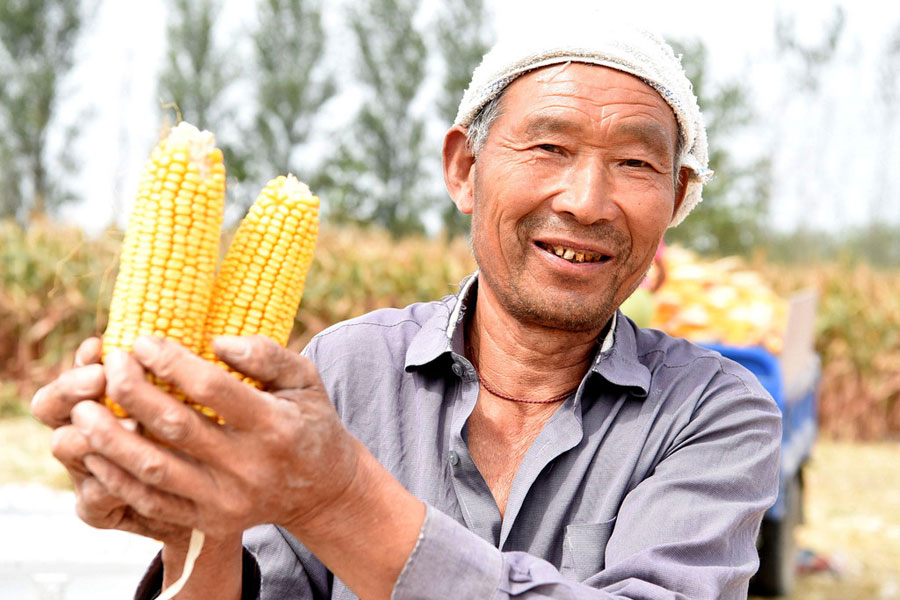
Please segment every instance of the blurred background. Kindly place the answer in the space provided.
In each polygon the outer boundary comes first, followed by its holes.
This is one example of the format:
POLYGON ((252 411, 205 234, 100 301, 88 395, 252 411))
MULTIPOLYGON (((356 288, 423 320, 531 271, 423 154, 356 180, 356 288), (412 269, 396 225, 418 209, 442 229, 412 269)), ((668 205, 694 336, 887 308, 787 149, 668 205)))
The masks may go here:
MULTIPOLYGON (((67 478, 49 454, 50 434, 28 417, 26 404, 35 390, 68 366, 78 341, 103 331, 124 224, 142 165, 163 131, 183 119, 215 133, 228 169, 227 229, 233 227, 266 180, 289 171, 308 182, 323 201, 322 233, 291 343, 297 349, 324 326, 371 309, 435 298, 454 291, 460 278, 473 269, 467 238, 468 222, 447 199, 440 169, 440 145, 475 65, 496 36, 547 5, 536 0, 173 0, 141 3, 104 0, 0 0, 0 532, 0 597, 35 598, 118 597, 130 589, 156 545, 80 527, 74 520, 67 478), (9 532, 41 531, 32 544, 11 545, 9 532)), ((690 219, 666 235, 668 282, 649 299, 648 324, 701 341, 763 347, 777 357, 785 344, 788 299, 800 289, 816 295, 811 341, 817 359, 815 444, 802 470, 802 520, 791 548, 791 598, 900 598, 900 5, 891 2, 761 1, 750 3, 642 1, 639 18, 664 34, 682 56, 707 121, 714 178, 690 219)), ((613 6, 587 0, 602 15, 613 6)), ((575 0, 559 0, 552 9, 559 12, 575 0)))

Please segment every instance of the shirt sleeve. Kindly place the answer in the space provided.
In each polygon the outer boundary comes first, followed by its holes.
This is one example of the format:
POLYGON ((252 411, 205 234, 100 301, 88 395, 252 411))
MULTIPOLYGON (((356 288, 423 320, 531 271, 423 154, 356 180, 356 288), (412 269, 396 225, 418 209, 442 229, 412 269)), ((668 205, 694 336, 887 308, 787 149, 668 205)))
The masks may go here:
POLYGON ((547 561, 522 552, 503 552, 429 505, 419 539, 396 584, 392 598, 398 600, 445 598, 447 586, 452 586, 454 599, 618 599, 651 600, 699 599, 747 599, 747 582, 758 566, 755 543, 763 513, 773 503, 777 494, 781 421, 778 409, 769 397, 746 392, 700 400, 691 420, 672 440, 654 472, 628 492, 614 521, 597 525, 609 530, 608 540, 594 539, 597 547, 581 546, 584 551, 603 554, 604 568, 597 573, 578 573, 578 557, 574 556, 575 568, 563 573, 547 561))

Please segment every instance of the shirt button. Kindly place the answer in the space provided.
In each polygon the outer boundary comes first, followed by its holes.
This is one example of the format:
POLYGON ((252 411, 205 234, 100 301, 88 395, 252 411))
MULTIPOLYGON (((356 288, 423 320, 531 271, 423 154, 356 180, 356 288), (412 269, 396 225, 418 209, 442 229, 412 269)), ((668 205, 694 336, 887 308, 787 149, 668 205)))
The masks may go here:
POLYGON ((461 367, 458 363, 454 363, 451 368, 452 372, 457 376, 461 376, 462 372, 462 368, 461 367))
POLYGON ((449 454, 449 462, 452 466, 456 466, 459 462, 459 458, 458 454, 454 451, 450 451, 449 454))

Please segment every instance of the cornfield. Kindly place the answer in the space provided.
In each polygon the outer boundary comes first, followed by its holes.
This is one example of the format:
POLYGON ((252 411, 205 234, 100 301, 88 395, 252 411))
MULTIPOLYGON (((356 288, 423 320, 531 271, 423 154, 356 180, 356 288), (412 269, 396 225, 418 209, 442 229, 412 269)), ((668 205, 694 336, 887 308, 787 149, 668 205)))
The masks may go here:
POLYGON ((845 260, 809 268, 774 266, 760 267, 768 281, 781 293, 808 287, 819 290, 819 300, 816 339, 816 349, 822 359, 822 376, 820 390, 820 421, 824 432, 835 439, 868 440, 896 438, 900 432, 900 270, 877 270, 866 265, 845 260))
MULTIPOLYGON (((122 232, 111 229, 91 238, 78 229, 35 221, 26 229, 11 222, 0 223, 0 410, 0 415, 21 411, 34 391, 71 363, 73 350, 82 339, 104 331, 122 232)), ((751 265, 780 294, 811 286, 820 292, 816 346, 822 360, 821 427, 824 436, 842 439, 881 439, 900 436, 900 301, 900 271, 881 271, 847 261, 813 266, 778 266, 759 260, 751 265)), ((289 346, 298 350, 316 333, 334 322, 377 308, 437 298, 456 291, 459 280, 475 268, 467 244, 461 240, 410 238, 397 241, 381 230, 328 227, 322 229, 314 262, 307 279, 303 301, 289 346)))

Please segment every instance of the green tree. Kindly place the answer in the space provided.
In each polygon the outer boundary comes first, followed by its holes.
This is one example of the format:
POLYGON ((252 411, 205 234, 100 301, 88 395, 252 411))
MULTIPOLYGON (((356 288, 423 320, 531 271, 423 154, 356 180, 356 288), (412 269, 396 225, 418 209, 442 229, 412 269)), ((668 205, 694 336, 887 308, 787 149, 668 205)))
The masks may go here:
POLYGON ((846 16, 843 7, 837 5, 833 10, 831 21, 827 25, 821 40, 817 43, 802 43, 796 38, 795 16, 780 16, 775 23, 775 36, 779 53, 790 62, 795 57, 801 65, 788 65, 792 72, 792 79, 800 90, 814 93, 818 91, 822 74, 834 57, 845 28, 846 16))
POLYGON ((185 120, 202 129, 208 129, 216 133, 217 143, 224 153, 229 179, 241 181, 247 178, 246 156, 242 147, 229 142, 229 133, 235 136, 239 133, 234 126, 235 109, 227 103, 224 91, 239 77, 238 61, 233 52, 229 52, 224 45, 216 41, 216 25, 221 15, 223 0, 170 0, 167 30, 167 48, 164 66, 158 81, 161 109, 168 114, 174 114, 176 121, 185 120))
POLYGON ((667 233, 666 239, 708 254, 747 254, 763 240, 765 234, 771 183, 771 165, 769 156, 738 157, 729 146, 729 142, 754 122, 754 116, 749 104, 747 91, 741 83, 734 81, 715 84, 708 81, 708 59, 706 45, 700 39, 685 43, 673 42, 676 53, 682 54, 682 61, 699 101, 706 123, 709 145, 710 168, 715 172, 714 178, 703 188, 703 200, 684 222, 667 233))
MULTIPOLYGON (((442 93, 437 103, 440 117, 447 128, 454 122, 460 100, 471 79, 473 72, 491 45, 493 34, 489 26, 489 17, 483 0, 446 0, 438 17, 436 30, 438 45, 445 64, 445 70, 442 93)), ((448 201, 442 211, 442 215, 445 232, 450 236, 469 234, 471 218, 459 212, 453 203, 448 201)))
POLYGON ((236 77, 237 73, 227 53, 215 43, 214 29, 222 8, 221 0, 171 0, 169 4, 170 15, 167 30, 167 50, 164 68, 159 79, 159 93, 164 109, 174 109, 178 118, 188 121, 201 128, 210 128, 229 111, 221 105, 220 99, 223 91, 236 77))
POLYGON ((75 168, 73 156, 66 153, 77 132, 77 127, 73 125, 62 130, 64 154, 60 157, 51 157, 47 145, 48 132, 57 114, 62 95, 61 83, 74 64, 74 49, 83 20, 80 2, 76 0, 0 0, 0 120, 0 217, 14 217, 23 222, 30 217, 41 215, 73 198, 63 182, 63 175, 75 168), (56 174, 51 174, 51 165, 56 174))
POLYGON ((257 142, 252 145, 258 156, 254 159, 256 175, 269 179, 277 173, 291 172, 308 181, 312 178, 312 174, 303 170, 310 168, 310 161, 301 159, 296 155, 299 146, 306 142, 315 114, 335 93, 336 87, 333 75, 324 71, 319 65, 325 47, 325 35, 322 24, 320 3, 307 0, 260 0, 258 7, 258 25, 253 35, 256 68, 254 74, 258 97, 257 110, 251 135, 257 142))
POLYGON ((426 48, 422 37, 412 24, 419 4, 417 0, 373 0, 357 7, 349 13, 349 23, 358 48, 358 76, 363 88, 364 99, 348 133, 325 172, 331 219, 379 224, 387 228, 396 236, 423 231, 422 213, 435 201, 423 185, 423 146, 426 139, 424 118, 413 114, 413 103, 419 91, 426 67, 426 48))

